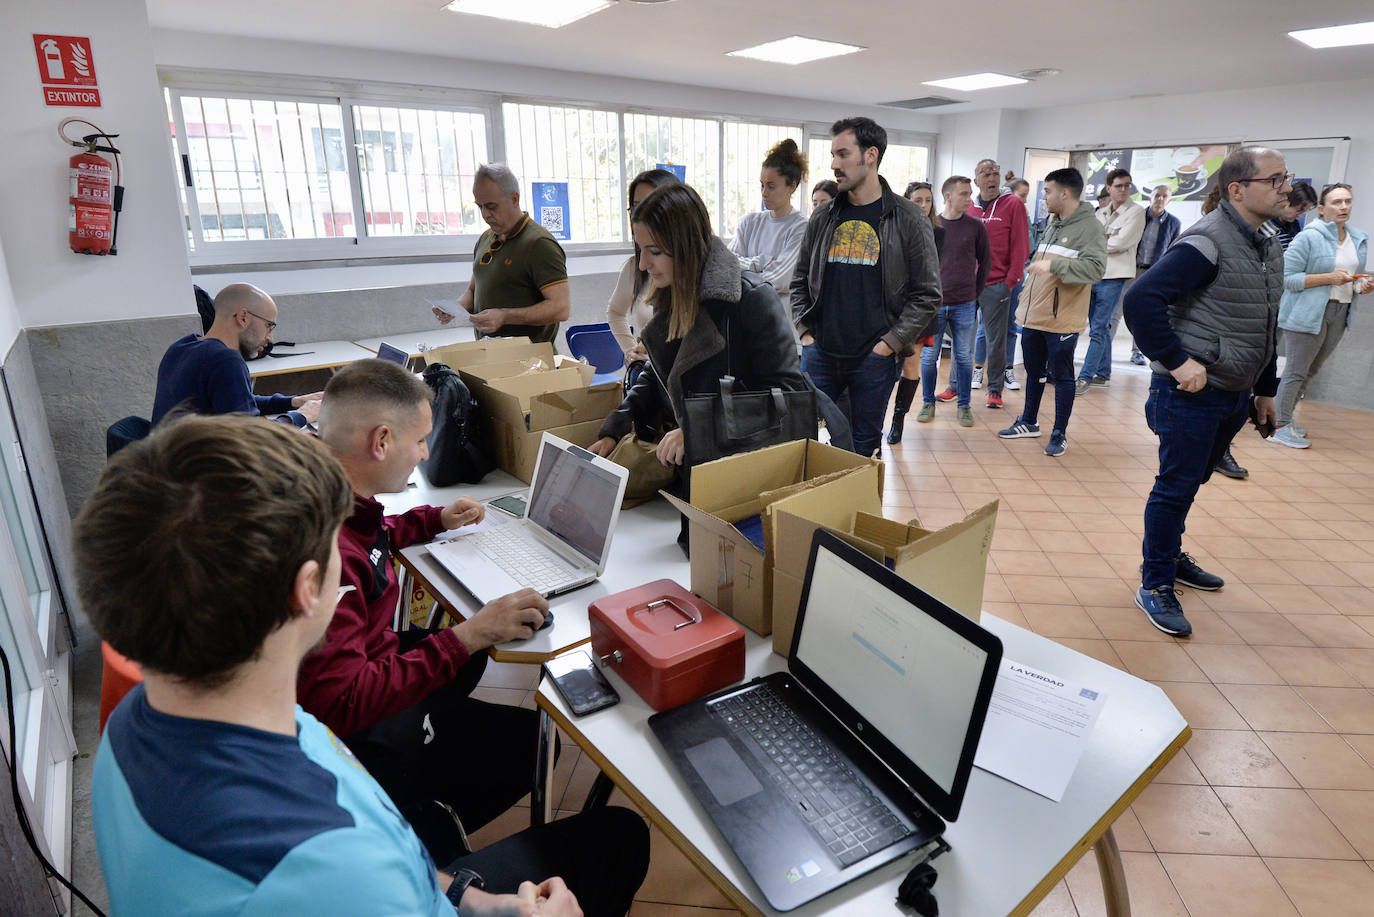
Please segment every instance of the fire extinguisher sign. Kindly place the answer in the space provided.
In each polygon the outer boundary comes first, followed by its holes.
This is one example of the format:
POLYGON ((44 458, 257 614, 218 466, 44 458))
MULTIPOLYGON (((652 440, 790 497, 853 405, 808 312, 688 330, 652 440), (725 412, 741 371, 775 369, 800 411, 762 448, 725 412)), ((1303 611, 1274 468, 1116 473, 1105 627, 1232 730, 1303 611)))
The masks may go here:
POLYGON ((45 103, 49 106, 72 106, 99 107, 101 103, 94 66, 90 39, 85 37, 33 34, 40 80, 43 86, 45 103))

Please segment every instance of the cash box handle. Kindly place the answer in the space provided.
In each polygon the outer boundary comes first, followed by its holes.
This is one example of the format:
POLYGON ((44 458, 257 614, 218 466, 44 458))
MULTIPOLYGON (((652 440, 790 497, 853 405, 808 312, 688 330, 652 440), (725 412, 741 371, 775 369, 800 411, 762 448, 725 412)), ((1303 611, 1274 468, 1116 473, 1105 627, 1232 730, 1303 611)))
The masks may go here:
POLYGON ((679 630, 687 626, 701 622, 701 618, 698 612, 694 609, 685 608, 670 596, 646 604, 645 611, 651 611, 658 607, 666 606, 671 607, 688 620, 674 624, 674 631, 679 630))

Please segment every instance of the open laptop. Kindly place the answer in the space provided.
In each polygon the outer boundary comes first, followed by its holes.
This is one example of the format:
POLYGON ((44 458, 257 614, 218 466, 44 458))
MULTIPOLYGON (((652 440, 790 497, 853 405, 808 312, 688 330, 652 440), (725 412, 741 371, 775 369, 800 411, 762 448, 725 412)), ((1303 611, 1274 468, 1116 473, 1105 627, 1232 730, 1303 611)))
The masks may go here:
POLYGON ((915 849, 922 859, 945 851, 943 819, 955 820, 962 803, 1002 654, 1000 639, 828 532, 818 530, 814 537, 786 673, 770 675, 650 717, 649 724, 681 776, 774 910, 789 911, 915 849))
POLYGON ((402 366, 408 366, 410 359, 410 354, 406 351, 382 341, 378 347, 377 358, 396 363, 402 366))
POLYGON ((431 545, 429 551, 473 595, 484 604, 520 588, 531 587, 547 597, 594 581, 604 572, 628 477, 627 469, 546 432, 542 436, 528 498, 526 516, 470 535, 464 535, 431 545))

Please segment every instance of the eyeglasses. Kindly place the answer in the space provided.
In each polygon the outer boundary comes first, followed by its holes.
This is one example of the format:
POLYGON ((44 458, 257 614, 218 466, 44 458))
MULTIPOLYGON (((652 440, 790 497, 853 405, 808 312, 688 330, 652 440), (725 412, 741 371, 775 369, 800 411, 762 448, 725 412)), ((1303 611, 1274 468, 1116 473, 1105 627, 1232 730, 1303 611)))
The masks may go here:
POLYGON ((993 166, 995 167, 986 167, 975 172, 976 176, 980 177, 988 175, 1000 175, 1000 168, 993 166))
POLYGON ((1288 172, 1271 176, 1237 179, 1234 182, 1245 184, 1256 182, 1266 182, 1270 183, 1273 189, 1278 190, 1285 184, 1293 181, 1295 177, 1294 173, 1288 172))
POLYGON ((277 327, 278 322, 270 320, 249 310, 244 309, 248 314, 264 322, 269 332, 273 331, 277 327))
POLYGON ((488 247, 484 253, 479 257, 479 264, 484 265, 490 264, 494 253, 499 251, 504 244, 505 239, 495 239, 488 247))

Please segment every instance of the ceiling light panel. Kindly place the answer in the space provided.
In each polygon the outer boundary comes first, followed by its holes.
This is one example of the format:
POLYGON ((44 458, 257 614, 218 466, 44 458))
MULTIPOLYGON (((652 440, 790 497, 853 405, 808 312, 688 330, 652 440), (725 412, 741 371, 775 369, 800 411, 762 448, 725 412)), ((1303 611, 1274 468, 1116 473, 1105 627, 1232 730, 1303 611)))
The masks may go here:
POLYGON ((442 8, 452 12, 496 18, 549 28, 560 28, 613 5, 614 0, 453 0, 442 8))
POLYGON ((1314 49, 1341 47, 1374 43, 1374 21, 1337 26, 1290 31, 1288 35, 1314 49))
POLYGON ((1027 83, 1027 80, 1019 77, 990 72, 976 74, 930 81, 924 81, 925 85, 959 91, 972 91, 1027 83))
POLYGON ((858 46, 794 35, 745 49, 728 52, 728 56, 744 57, 771 62, 795 65, 822 59, 855 53, 866 49, 858 46))

